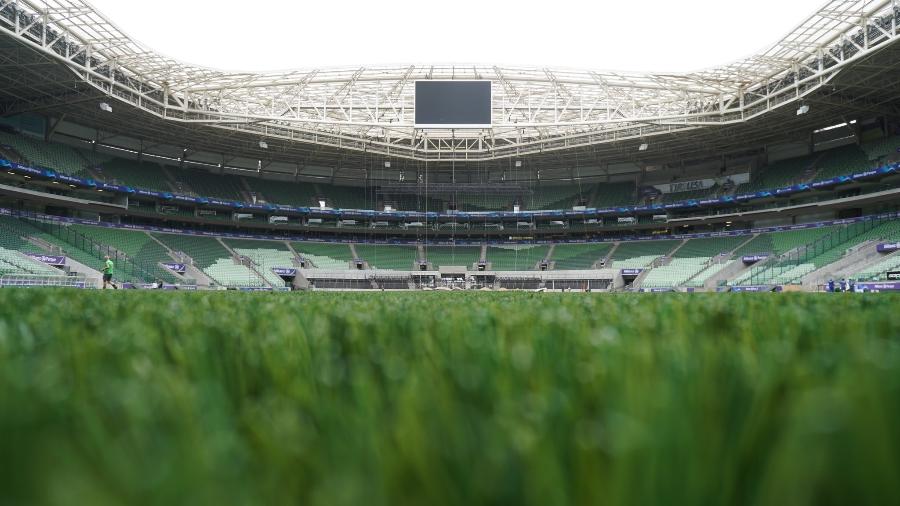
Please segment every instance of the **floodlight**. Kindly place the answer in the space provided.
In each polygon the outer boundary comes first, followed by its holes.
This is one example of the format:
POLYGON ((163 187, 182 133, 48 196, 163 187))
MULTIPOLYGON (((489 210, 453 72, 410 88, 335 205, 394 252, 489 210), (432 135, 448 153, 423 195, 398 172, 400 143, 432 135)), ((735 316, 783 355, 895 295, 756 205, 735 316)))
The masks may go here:
POLYGON ((649 146, 649 144, 647 143, 642 143, 641 145, 640 143, 638 150, 640 151, 644 151, 648 150, 649 146))

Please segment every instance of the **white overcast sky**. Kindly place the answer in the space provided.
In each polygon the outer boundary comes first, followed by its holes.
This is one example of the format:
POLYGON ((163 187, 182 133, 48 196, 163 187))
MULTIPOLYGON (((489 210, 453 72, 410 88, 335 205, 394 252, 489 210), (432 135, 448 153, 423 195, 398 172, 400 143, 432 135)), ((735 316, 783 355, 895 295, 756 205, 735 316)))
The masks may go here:
POLYGON ((517 1, 471 0, 438 1, 430 0, 251 0, 155 0, 149 3, 132 0, 91 0, 94 5, 129 34, 159 52, 186 62, 229 70, 276 70, 406 63, 476 63, 644 71, 689 71, 727 63, 770 46, 824 4, 824 0, 756 0, 747 3, 730 0, 643 0, 637 1, 567 0, 517 1))

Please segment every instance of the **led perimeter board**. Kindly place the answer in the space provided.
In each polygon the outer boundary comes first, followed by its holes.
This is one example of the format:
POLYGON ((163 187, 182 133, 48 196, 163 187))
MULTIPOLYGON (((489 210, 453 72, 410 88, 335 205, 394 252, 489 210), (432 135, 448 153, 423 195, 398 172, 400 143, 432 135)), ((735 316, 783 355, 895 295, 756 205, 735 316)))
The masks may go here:
POLYGON ((460 80, 420 80, 415 82, 415 127, 420 128, 491 128, 491 81, 485 80, 464 81, 460 80))

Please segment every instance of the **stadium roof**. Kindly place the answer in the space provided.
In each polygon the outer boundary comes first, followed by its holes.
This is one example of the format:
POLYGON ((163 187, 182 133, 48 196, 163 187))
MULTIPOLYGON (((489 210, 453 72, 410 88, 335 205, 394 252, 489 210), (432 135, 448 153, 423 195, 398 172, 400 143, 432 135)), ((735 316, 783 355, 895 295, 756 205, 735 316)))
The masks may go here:
MULTIPOLYGON (((835 0, 826 4, 766 51, 730 64, 691 73, 645 73, 472 65, 411 64, 402 66, 317 69, 267 73, 235 73, 186 64, 159 54, 129 37, 84 0, 0 0, 0 32, 40 56, 70 70, 64 75, 45 73, 48 83, 9 82, 2 112, 6 114, 49 107, 64 108, 107 96, 134 111, 133 123, 152 114, 159 130, 179 131, 194 144, 211 147, 227 138, 253 139, 332 152, 355 152, 416 161, 491 160, 617 145, 629 140, 640 142, 687 132, 734 135, 732 128, 832 90, 842 72, 889 46, 898 38, 899 0, 835 0), (420 79, 490 79, 493 83, 492 129, 425 130, 414 128, 413 81, 420 79)), ((862 102, 831 96, 832 106, 843 100, 859 108, 878 109, 879 102, 862 102)), ((10 53, 8 63, 23 69, 28 61, 10 53)), ((94 112, 93 123, 104 121, 94 112)))

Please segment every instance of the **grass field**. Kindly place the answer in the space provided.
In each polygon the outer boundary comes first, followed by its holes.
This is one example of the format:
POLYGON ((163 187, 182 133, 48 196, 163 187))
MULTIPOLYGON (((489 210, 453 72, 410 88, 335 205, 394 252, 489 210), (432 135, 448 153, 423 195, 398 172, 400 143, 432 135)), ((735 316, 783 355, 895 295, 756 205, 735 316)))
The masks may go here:
POLYGON ((810 294, 620 295, 502 293, 290 294, 99 292, 2 289, 0 293, 0 497, 1 504, 179 504, 432 505, 458 504, 563 505, 567 504, 804 505, 897 504, 900 489, 900 297, 888 295, 831 296, 810 294))

